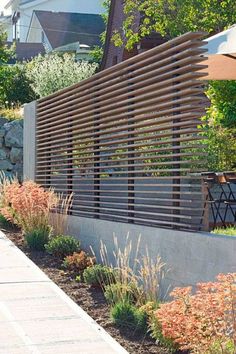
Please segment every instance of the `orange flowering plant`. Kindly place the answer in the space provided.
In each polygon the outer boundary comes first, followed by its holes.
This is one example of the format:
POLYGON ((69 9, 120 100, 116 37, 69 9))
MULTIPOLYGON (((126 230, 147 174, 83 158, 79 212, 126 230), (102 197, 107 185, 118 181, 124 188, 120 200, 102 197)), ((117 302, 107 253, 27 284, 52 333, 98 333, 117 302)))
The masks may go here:
POLYGON ((175 288, 171 294, 174 299, 172 302, 161 304, 159 309, 155 313, 157 319, 161 325, 163 335, 167 338, 171 339, 178 345, 181 350, 189 350, 194 353, 209 353, 236 354, 236 273, 218 274, 216 282, 203 283, 197 284, 194 294, 191 287, 181 288, 175 288))
POLYGON ((26 181, 21 185, 15 178, 12 182, 5 179, 0 186, 0 213, 8 220, 21 228, 26 235, 36 230, 49 230, 49 214, 51 209, 58 205, 58 199, 55 193, 51 190, 45 190, 39 185, 31 181, 26 181))

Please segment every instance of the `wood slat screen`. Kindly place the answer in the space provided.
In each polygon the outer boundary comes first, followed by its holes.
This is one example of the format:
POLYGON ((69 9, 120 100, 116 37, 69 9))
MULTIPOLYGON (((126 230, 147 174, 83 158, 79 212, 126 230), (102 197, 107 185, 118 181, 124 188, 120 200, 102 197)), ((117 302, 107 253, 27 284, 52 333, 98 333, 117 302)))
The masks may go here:
POLYGON ((198 70, 205 67, 201 65, 203 50, 202 33, 188 33, 99 73, 84 81, 39 100, 37 104, 37 126, 36 181, 46 187, 54 187, 58 192, 75 193, 71 214, 80 216, 157 226, 186 229, 198 229, 202 213, 202 192, 199 178, 190 177, 190 173, 199 171, 204 161, 202 150, 203 142, 199 134, 198 126, 204 111, 203 87, 198 70))

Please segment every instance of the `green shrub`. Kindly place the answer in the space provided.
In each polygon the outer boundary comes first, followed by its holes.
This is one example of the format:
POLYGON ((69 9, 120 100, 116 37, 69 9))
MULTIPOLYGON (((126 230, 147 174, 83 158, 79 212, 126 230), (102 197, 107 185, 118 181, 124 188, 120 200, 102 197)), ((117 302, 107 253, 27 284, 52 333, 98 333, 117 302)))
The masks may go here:
POLYGON ((115 304, 122 301, 126 302, 135 303, 139 295, 140 292, 136 285, 131 283, 132 284, 123 284, 119 282, 111 284, 105 286, 105 292, 104 294, 107 301, 111 304, 115 304))
POLYGON ((43 251, 45 250, 45 246, 48 242, 49 240, 50 228, 44 230, 42 229, 37 229, 25 234, 25 239, 27 244, 31 250, 39 251, 43 251))
POLYGON ((31 86, 35 94, 40 97, 44 97, 52 93, 81 81, 88 78, 94 74, 98 64, 93 63, 89 63, 84 61, 80 62, 75 62, 75 55, 73 55, 66 53, 62 55, 57 53, 52 54, 47 54, 44 56, 40 55, 36 57, 30 62, 27 65, 27 77, 31 82, 31 86))
POLYGON ((143 311, 137 308, 133 305, 128 302, 123 302, 123 301, 114 305, 114 306, 111 310, 111 316, 112 320, 116 326, 123 328, 128 328, 138 332, 145 333, 146 333, 147 329, 147 314, 143 311))
POLYGON ((0 226, 7 229, 12 228, 13 224, 6 219, 1 213, 0 216, 0 226))
POLYGON ((212 233, 221 235, 236 236, 236 227, 232 226, 233 227, 221 228, 217 228, 212 231, 212 233))
POLYGON ((0 103, 1 107, 9 108, 13 108, 14 105, 20 105, 25 103, 30 102, 36 98, 36 96, 33 91, 31 87, 31 79, 26 76, 26 64, 16 64, 14 65, 5 65, 0 67, 0 103))
POLYGON ((90 267, 84 270, 83 275, 84 280, 88 285, 103 287, 107 285, 115 282, 115 277, 114 270, 111 268, 107 266, 99 265, 95 265, 92 267, 90 267))
POLYGON ((9 120, 10 121, 16 120, 19 119, 19 120, 23 119, 24 113, 23 115, 23 110, 19 107, 17 106, 15 106, 11 108, 1 108, 0 111, 0 116, 9 120))
POLYGON ((60 235, 51 239, 47 245, 45 247, 47 252, 52 255, 62 259, 69 255, 71 255, 75 252, 78 252, 80 248, 80 242, 74 238, 75 237, 69 236, 60 235))

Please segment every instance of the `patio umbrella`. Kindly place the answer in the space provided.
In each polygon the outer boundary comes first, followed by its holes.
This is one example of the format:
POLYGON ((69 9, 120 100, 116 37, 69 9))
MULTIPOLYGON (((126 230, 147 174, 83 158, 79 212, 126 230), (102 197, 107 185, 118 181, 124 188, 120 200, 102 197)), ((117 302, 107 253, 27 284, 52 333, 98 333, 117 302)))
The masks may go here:
POLYGON ((210 37, 206 39, 207 43, 205 47, 207 50, 206 54, 207 58, 206 62, 202 63, 208 65, 208 69, 201 70, 204 72, 208 72, 208 75, 203 79, 210 80, 236 80, 236 25, 234 25, 228 29, 210 37))

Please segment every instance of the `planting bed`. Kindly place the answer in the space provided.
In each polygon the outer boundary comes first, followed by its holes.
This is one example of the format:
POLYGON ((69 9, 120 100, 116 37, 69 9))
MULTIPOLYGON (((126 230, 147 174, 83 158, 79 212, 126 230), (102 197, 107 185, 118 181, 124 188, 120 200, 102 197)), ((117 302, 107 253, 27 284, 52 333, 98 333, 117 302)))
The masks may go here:
POLYGON ((120 330, 114 326, 110 319, 109 308, 101 290, 97 288, 93 288, 83 283, 79 283, 75 281, 75 274, 64 270, 61 265, 61 261, 51 256, 44 252, 31 252, 25 245, 21 232, 15 231, 3 230, 8 237, 36 264, 67 294, 93 318, 100 325, 114 338, 130 353, 137 354, 167 354, 168 350, 159 346, 151 339, 147 336, 143 338, 127 329, 128 330, 120 330))

